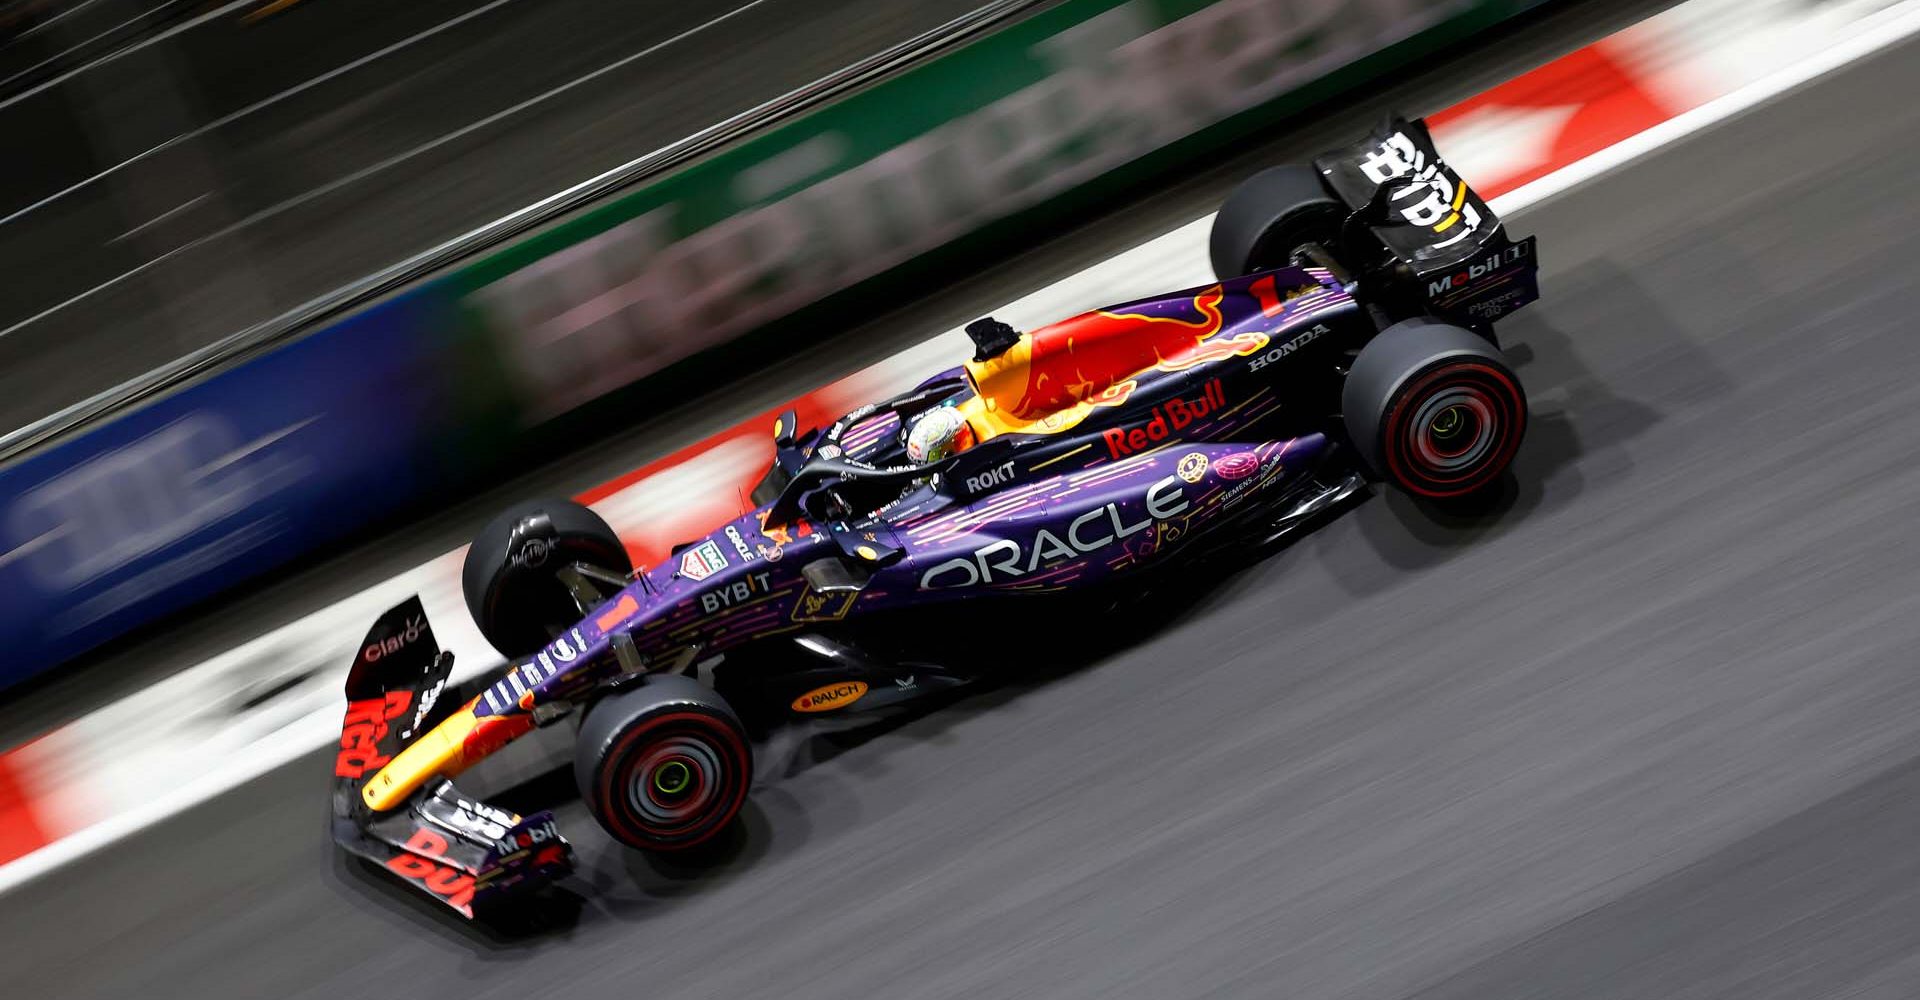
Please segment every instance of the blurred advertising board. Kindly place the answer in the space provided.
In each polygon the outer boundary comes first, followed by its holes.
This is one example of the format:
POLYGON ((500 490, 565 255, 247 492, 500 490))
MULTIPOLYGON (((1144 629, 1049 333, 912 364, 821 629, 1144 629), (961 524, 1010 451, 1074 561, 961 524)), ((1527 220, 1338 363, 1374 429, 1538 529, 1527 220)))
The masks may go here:
POLYGON ((1485 26, 1532 4, 1460 0, 1088 0, 1061 4, 966 47, 472 264, 451 279, 494 352, 505 360, 524 423, 537 423, 963 238, 1072 193, 1084 200, 1140 171, 1223 146, 1246 131, 1485 26))
POLYGON ((963 268, 983 255, 1018 248, 1049 211, 1096 205, 1106 191, 1192 163, 1275 119, 1448 46, 1532 6, 1529 0, 1067 0, 311 333, 0 469, 1 688, 222 590, 441 498, 532 445, 550 420, 780 318, 907 269, 963 268))
POLYGON ((131 629, 388 517, 461 470, 447 447, 463 408, 445 366, 448 343, 425 332, 450 329, 456 312, 429 287, 397 298, 0 470, 0 591, 7 599, 0 606, 0 683, 15 682, 131 629))

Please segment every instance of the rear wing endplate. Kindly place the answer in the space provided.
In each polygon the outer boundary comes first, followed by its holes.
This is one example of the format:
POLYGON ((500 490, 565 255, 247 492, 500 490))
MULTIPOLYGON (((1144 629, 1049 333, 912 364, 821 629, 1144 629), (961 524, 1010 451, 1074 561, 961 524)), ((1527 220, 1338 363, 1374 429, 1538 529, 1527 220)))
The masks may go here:
POLYGON ((1322 155, 1313 161, 1329 189, 1353 210, 1404 268, 1434 314, 1469 325, 1490 323, 1538 298, 1535 239, 1512 240, 1491 208, 1440 156, 1424 120, 1393 117, 1360 142, 1322 155))

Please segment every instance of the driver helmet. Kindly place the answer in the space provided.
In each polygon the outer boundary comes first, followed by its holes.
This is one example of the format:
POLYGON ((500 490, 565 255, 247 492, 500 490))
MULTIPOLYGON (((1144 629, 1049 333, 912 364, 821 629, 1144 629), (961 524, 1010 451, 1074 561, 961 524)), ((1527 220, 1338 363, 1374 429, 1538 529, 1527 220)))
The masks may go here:
POLYGON ((925 413, 914 422, 907 437, 907 457, 915 463, 928 464, 940 461, 966 450, 975 443, 974 432, 962 414, 950 406, 942 406, 925 413))

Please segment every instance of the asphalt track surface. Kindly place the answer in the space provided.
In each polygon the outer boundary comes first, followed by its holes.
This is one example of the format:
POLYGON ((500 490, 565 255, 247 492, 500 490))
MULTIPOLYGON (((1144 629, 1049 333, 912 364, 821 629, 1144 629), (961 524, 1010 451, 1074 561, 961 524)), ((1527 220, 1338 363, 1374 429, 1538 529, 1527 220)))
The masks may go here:
MULTIPOLYGON (((910 997, 1890 997, 1920 995, 1920 540, 1920 358, 1910 319, 1920 265, 1911 165, 1920 154, 1920 46, 1906 43, 1521 214, 1515 228, 1540 234, 1547 299, 1503 327, 1536 413, 1510 496, 1483 516, 1441 515, 1383 493, 1281 553, 1195 587, 1133 643, 872 735, 774 746, 739 835, 701 867, 672 867, 611 848, 573 801, 560 809, 579 850, 578 909, 533 932, 491 935, 458 924, 333 854, 322 835, 327 761, 317 754, 0 901, 10 994, 26 996, 910 997)), ((1015 659, 1028 642, 981 622, 954 629, 980 656, 1015 659)), ((1116 622, 1059 622, 1068 643, 1116 622)))
MULTIPOLYGON (((24 94, 0 93, 0 130, 32 138, 31 153, 0 161, 0 314, 0 432, 9 431, 705 128, 805 85, 977 8, 976 0, 735 0, 694 4, 654 0, 308 0, 256 23, 235 9, 24 94)), ((152 0, 115 0, 96 10, 149 8, 152 0)), ((64 29, 76 40, 92 27, 64 29)))

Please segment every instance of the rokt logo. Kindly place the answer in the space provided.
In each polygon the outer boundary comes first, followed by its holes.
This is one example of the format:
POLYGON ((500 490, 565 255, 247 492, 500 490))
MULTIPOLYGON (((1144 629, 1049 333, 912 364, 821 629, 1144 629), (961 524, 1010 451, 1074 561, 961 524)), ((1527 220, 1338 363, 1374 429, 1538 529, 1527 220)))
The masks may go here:
POLYGON ((964 481, 964 485, 969 494, 976 494, 1002 484, 1013 478, 1014 462, 1010 461, 975 476, 967 477, 964 481))

